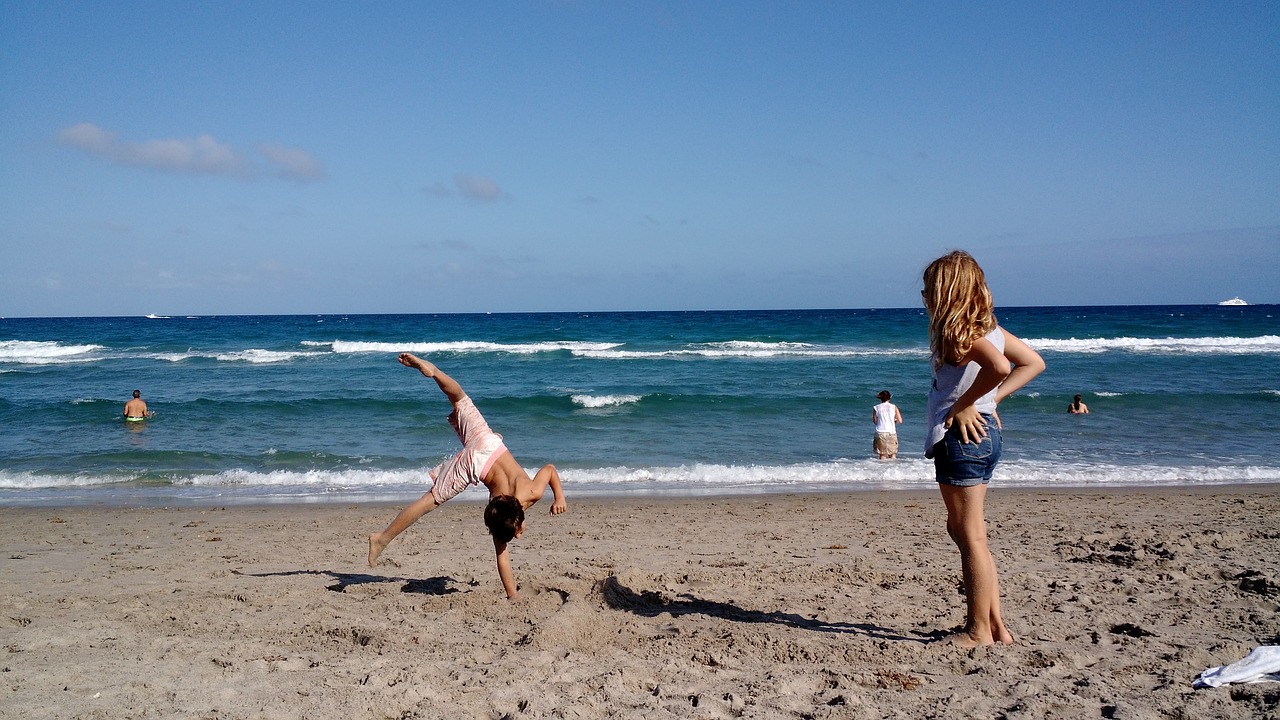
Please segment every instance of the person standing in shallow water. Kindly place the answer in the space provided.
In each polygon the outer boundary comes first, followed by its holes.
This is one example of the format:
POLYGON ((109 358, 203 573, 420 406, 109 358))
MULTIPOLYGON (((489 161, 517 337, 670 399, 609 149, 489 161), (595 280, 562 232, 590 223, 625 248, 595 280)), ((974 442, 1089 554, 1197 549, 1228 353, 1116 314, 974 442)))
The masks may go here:
POLYGON ((140 390, 135 389, 132 394, 132 399, 126 402, 123 411, 124 419, 128 422, 139 422, 154 416, 154 412, 149 410, 146 403, 141 399, 140 390))
POLYGON ((876 427, 873 444, 873 449, 878 455, 880 460, 895 459, 898 451, 898 438, 895 425, 903 423, 903 419, 897 406, 890 402, 891 393, 885 389, 876 395, 881 402, 873 407, 873 422, 876 427))
POLYGON ((1080 394, 1076 394, 1073 400, 1068 407, 1068 412, 1071 414, 1088 414, 1089 412, 1088 406, 1082 401, 1082 397, 1080 394))
POLYGON ((1015 642, 1002 618, 996 565, 988 545, 984 503, 989 481, 1003 449, 997 404, 1045 370, 1044 360, 1034 350, 998 325, 994 315, 992 297, 979 264, 968 253, 956 251, 935 260, 924 271, 922 297, 928 313, 933 376, 928 402, 928 430, 924 455, 934 460, 936 477, 947 511, 947 532, 960 551, 967 612, 965 627, 949 638, 963 648, 1015 642))

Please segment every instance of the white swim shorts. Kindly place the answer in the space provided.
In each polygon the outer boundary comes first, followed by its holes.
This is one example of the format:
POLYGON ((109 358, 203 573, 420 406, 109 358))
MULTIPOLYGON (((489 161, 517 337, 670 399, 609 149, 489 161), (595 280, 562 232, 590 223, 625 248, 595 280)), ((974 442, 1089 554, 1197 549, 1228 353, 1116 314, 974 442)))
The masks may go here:
POLYGON ((471 485, 481 483, 505 448, 502 436, 492 431, 470 398, 465 395, 456 405, 448 420, 463 444, 463 449, 428 472, 433 481, 431 492, 437 503, 441 504, 454 497, 471 485))

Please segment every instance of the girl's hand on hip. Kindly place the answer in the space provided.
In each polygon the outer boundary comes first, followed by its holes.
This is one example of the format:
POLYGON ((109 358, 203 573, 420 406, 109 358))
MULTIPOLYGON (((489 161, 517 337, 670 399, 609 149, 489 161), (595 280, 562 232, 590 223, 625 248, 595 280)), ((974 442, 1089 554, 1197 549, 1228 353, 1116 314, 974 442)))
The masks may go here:
POLYGON ((986 421, 972 404, 957 412, 953 408, 943 425, 948 429, 955 425, 959 427, 961 438, 965 444, 976 443, 987 436, 986 427, 986 421))

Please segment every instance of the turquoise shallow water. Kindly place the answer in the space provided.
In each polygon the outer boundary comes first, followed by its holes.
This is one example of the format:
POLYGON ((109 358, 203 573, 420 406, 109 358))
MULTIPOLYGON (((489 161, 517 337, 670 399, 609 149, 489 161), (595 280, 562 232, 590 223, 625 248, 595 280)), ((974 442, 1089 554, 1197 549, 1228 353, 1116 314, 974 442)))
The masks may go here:
MULTIPOLYGON (((526 468, 554 461, 576 494, 717 493, 932 487, 931 464, 922 457, 924 399, 929 385, 926 320, 920 309, 653 313, 0 319, 0 503, 7 505, 95 502, 306 502, 416 496, 424 490, 423 470, 454 450, 456 441, 443 419, 450 408, 433 384, 394 361, 405 349, 429 357, 462 383, 526 468), (880 389, 891 390, 904 415, 901 461, 883 464, 870 458, 871 408, 880 389), (158 417, 146 424, 124 425, 118 413, 133 389, 138 387, 158 417)), ((1049 370, 1002 406, 1007 451, 995 481, 1006 486, 1189 485, 1280 481, 1280 372, 1280 306, 999 308, 1000 323, 1042 352, 1049 370), (1093 413, 1070 417, 1064 409, 1074 393, 1083 394, 1093 413)))

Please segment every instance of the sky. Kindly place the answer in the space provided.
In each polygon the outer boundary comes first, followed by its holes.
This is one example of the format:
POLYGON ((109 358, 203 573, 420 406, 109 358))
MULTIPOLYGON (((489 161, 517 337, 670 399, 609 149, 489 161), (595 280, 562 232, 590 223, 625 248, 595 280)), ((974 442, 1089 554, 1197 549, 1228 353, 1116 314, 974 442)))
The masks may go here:
POLYGON ((951 248, 971 251, 985 268, 997 305, 1195 304, 1240 296, 1252 303, 1280 303, 1280 2, 613 2, 529 0, 505 2, 84 2, 8 0, 0 5, 0 317, 55 316, 853 308, 917 307, 922 268, 951 248))

